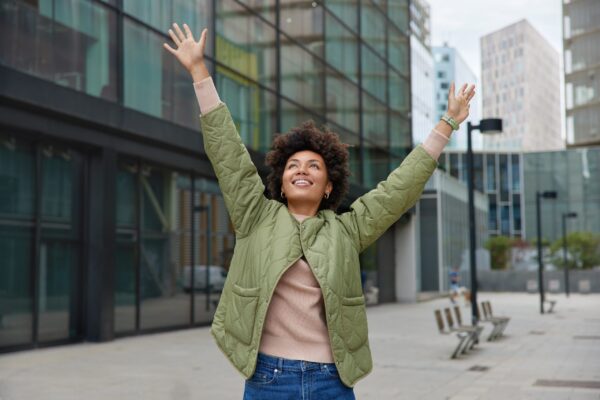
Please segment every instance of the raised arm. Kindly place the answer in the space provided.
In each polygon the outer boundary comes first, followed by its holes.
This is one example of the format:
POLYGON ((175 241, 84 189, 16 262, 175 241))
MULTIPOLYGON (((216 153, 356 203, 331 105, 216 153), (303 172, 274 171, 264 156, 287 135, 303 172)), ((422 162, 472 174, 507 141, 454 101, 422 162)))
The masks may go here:
POLYGON ((205 151, 215 171, 229 214, 238 237, 246 235, 261 218, 268 205, 268 201, 264 195, 264 185, 249 154, 238 133, 227 107, 220 100, 204 61, 204 52, 207 33, 207 29, 203 29, 200 39, 196 42, 190 29, 185 23, 183 32, 177 24, 173 24, 173 28, 168 31, 176 47, 174 48, 165 43, 164 48, 172 54, 191 75, 201 111, 201 126, 205 151))
POLYGON ((448 100, 448 110, 446 114, 450 119, 450 123, 442 120, 434 128, 423 144, 415 148, 403 161, 399 167, 392 171, 386 180, 379 183, 377 187, 354 201, 350 207, 350 211, 341 215, 340 219, 347 229, 357 240, 357 247, 361 252, 376 240, 394 223, 398 220, 403 213, 417 202, 427 181, 434 171, 437 165, 437 160, 453 131, 452 123, 460 124, 468 117, 469 109, 469 103, 475 94, 474 85, 467 87, 467 85, 462 86, 457 96, 454 92, 454 84, 451 84, 448 100))

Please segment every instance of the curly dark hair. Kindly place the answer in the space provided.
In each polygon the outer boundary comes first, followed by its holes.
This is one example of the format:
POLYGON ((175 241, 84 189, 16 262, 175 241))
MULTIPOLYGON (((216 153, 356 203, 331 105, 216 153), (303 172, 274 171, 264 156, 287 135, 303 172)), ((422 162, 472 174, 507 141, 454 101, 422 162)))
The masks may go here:
POLYGON ((338 135, 324 126, 320 129, 315 125, 314 121, 310 120, 297 127, 291 129, 288 133, 277 135, 273 141, 272 148, 266 155, 266 165, 272 169, 267 178, 268 189, 272 198, 287 205, 287 199, 281 197, 282 177, 288 159, 294 154, 301 151, 309 150, 319 154, 324 159, 329 179, 333 187, 328 199, 323 198, 318 210, 330 209, 335 211, 348 191, 350 175, 348 145, 342 143, 338 135))

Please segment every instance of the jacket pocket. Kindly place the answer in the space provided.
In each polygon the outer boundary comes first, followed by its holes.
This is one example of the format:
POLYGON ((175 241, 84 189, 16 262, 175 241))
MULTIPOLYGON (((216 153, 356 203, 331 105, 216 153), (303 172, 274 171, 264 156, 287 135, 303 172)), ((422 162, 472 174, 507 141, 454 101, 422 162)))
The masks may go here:
POLYGON ((363 296, 349 298, 345 297, 342 298, 342 307, 341 311, 343 336, 346 345, 350 351, 354 351, 363 345, 368 340, 368 331, 365 304, 365 301, 363 296))
POLYGON ((232 298, 229 304, 225 318, 225 327, 228 332, 238 340, 246 345, 250 344, 252 339, 257 306, 259 298, 260 287, 252 288, 246 288, 233 284, 232 289, 232 298))

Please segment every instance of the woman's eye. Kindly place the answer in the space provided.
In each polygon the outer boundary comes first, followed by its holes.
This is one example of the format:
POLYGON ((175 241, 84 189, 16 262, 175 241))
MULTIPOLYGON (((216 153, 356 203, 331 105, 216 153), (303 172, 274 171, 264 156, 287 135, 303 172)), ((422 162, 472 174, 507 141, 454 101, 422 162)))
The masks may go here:
POLYGON ((316 164, 312 164, 311 167, 314 167, 318 169, 320 167, 316 164))

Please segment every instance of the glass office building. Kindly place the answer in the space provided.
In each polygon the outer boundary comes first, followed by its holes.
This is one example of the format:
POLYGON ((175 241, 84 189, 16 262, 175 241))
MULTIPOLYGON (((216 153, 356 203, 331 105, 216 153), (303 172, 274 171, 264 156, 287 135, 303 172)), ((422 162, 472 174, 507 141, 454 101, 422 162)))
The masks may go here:
MULTIPOLYGON (((476 190, 486 194, 488 199, 488 232, 489 236, 525 237, 525 225, 523 219, 524 192, 522 187, 523 177, 523 154, 516 153, 474 152, 474 186, 476 190)), ((443 169, 466 184, 468 175, 468 167, 466 153, 446 150, 438 162, 443 169)))
MULTIPOLYGON (((352 176, 351 192, 342 207, 383 179, 411 150, 408 0, 347 0, 343 1, 235 0, 7 0, 0 2, 0 278, 0 352, 83 340, 104 341, 119 336, 209 324, 229 264, 235 239, 212 168, 204 152, 198 128, 198 108, 189 76, 162 46, 172 21, 185 22, 196 32, 209 28, 207 62, 221 97, 226 102, 261 175, 266 176, 263 158, 276 132, 284 132, 308 118, 329 126, 350 146, 352 176)), ((363 265, 373 267, 386 262, 377 244, 363 255, 363 265)))

